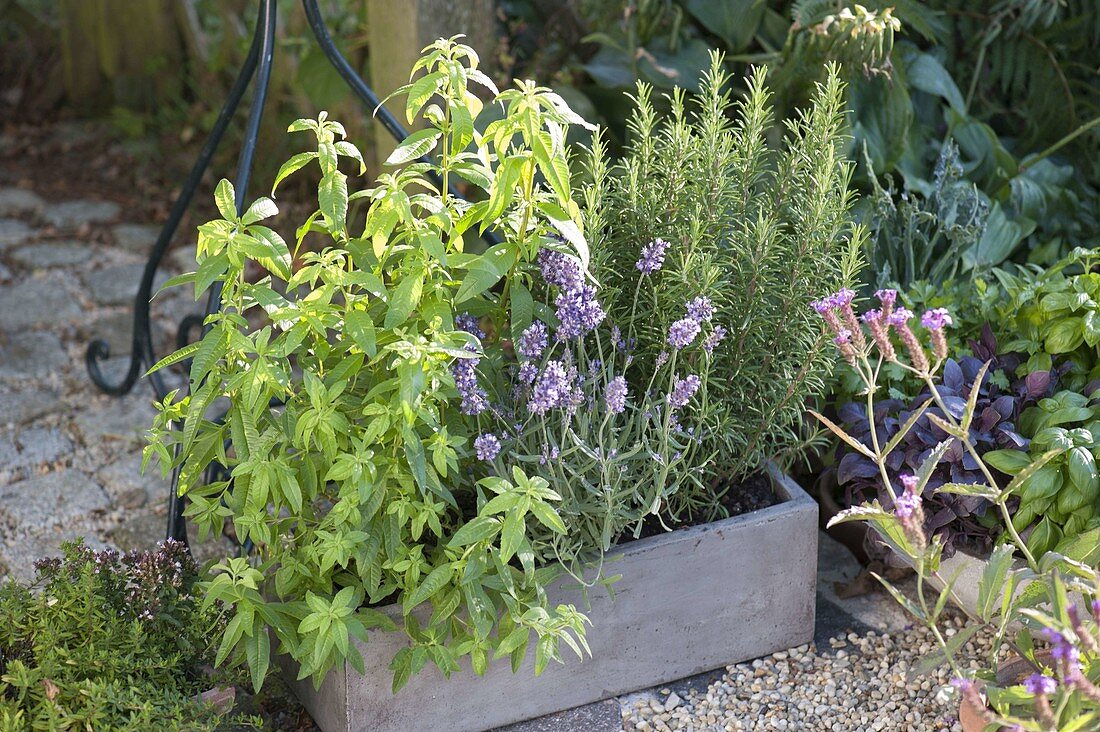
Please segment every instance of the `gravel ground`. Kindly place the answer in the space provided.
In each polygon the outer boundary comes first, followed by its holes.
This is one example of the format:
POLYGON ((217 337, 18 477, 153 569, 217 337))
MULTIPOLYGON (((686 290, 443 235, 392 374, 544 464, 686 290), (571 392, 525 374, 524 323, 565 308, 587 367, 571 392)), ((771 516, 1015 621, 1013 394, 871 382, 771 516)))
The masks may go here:
MULTIPOLYGON (((651 730, 831 730, 839 732, 961 730, 957 720, 957 703, 936 694, 950 682, 950 671, 945 667, 927 675, 910 678, 911 669, 937 648, 929 632, 922 627, 913 627, 892 635, 880 633, 850 634, 829 640, 830 648, 803 646, 754 661, 727 667, 726 673, 703 692, 692 690, 683 698, 664 689, 658 700, 642 699, 623 709, 623 730, 643 732, 651 730)), ((973 642, 964 647, 962 655, 966 665, 974 665, 989 649, 973 642)), ((962 624, 954 619, 947 635, 953 635, 962 624)))

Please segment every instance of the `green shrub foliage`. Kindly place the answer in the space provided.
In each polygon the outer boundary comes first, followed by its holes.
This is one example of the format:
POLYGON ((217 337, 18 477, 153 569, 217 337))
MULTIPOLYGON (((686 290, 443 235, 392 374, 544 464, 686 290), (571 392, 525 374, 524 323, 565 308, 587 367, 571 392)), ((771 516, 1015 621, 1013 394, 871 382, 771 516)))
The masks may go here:
POLYGON ((0 586, 0 730, 48 729, 145 730, 214 730, 226 722, 214 710, 191 699, 216 684, 202 669, 212 661, 221 624, 219 612, 201 612, 197 589, 198 571, 185 546, 174 542, 145 553, 94 552, 81 543, 65 545, 63 558, 40 560, 36 565, 37 580, 29 586, 13 581, 0 586))
MULTIPOLYGON (((787 126, 787 134, 777 146, 768 145, 767 134, 773 120, 765 68, 755 71, 746 98, 733 103, 727 92, 721 56, 715 53, 701 92, 688 109, 681 91, 670 94, 671 115, 660 121, 652 103, 650 86, 640 83, 630 124, 631 138, 625 158, 596 180, 587 192, 589 202, 594 275, 604 287, 611 319, 630 324, 637 351, 655 358, 667 349, 668 325, 682 316, 683 304, 703 295, 717 308, 713 319, 729 331, 713 351, 708 406, 701 436, 715 457, 705 466, 712 476, 741 477, 772 457, 802 443, 801 417, 807 398, 821 394, 832 359, 808 302, 820 294, 851 283, 858 269, 862 230, 850 227, 850 166, 843 158, 842 84, 832 67, 807 112, 787 126), (659 238, 669 243, 666 259, 646 297, 634 298, 643 275, 636 264, 643 246, 659 238)), ((590 166, 598 170, 604 166, 600 145, 595 145, 590 166)), ((642 373, 635 386, 644 391, 648 374, 642 373)))
MULTIPOLYGON (((418 78, 403 89, 408 120, 427 123, 398 146, 387 162, 397 170, 381 176, 374 188, 351 192, 339 159, 363 162, 339 124, 324 117, 292 123, 290 131, 311 133, 316 149, 296 155, 282 167, 275 184, 306 165, 319 165, 318 209, 298 230, 298 245, 309 235, 315 245, 295 270, 283 237, 259 222, 278 213, 267 197, 239 212, 231 186, 223 181, 215 196, 222 217, 199 227, 198 271, 182 278, 201 292, 214 282, 223 284, 222 305, 201 342, 179 351, 158 366, 192 357, 190 394, 165 399, 148 449, 167 467, 178 467, 189 514, 205 532, 220 532, 229 520, 239 538, 255 545, 253 561, 238 557, 217 566, 206 596, 233 609, 216 661, 247 664, 258 687, 269 669, 271 628, 280 648, 319 684, 327 670, 346 660, 361 671, 365 663, 357 647, 371 628, 394 629, 394 619, 375 608, 396 603, 410 644, 392 662, 395 690, 430 661, 448 676, 465 656, 481 674, 492 657, 508 656, 518 669, 534 636, 536 673, 557 656, 560 641, 582 654, 585 617, 571 607, 550 605, 543 588, 557 569, 536 567, 522 515, 501 515, 464 466, 473 454, 470 417, 486 409, 484 393, 467 375, 484 355, 478 338, 459 326, 470 312, 496 334, 531 324, 534 305, 523 276, 552 232, 568 234, 569 250, 583 265, 588 259, 564 150, 565 129, 581 121, 556 94, 526 81, 498 94, 472 50, 443 39, 430 47, 412 71, 418 78), (482 107, 470 84, 488 87, 505 114, 480 130, 473 125, 482 107), (203 473, 212 462, 228 467, 233 481, 204 482, 203 473), (447 193, 449 183, 463 183, 483 197, 473 204, 447 193), (491 227, 504 240, 482 252, 474 246, 478 234, 491 227), (206 412, 218 397, 227 397, 228 411, 222 422, 210 421, 206 412), (349 214, 350 201, 367 201, 366 221, 349 214), (257 264, 265 276, 252 282, 245 270, 257 264), (426 603, 432 612, 417 616, 412 610, 426 603)), ((559 526, 554 494, 516 470, 491 489, 551 526, 559 526)))

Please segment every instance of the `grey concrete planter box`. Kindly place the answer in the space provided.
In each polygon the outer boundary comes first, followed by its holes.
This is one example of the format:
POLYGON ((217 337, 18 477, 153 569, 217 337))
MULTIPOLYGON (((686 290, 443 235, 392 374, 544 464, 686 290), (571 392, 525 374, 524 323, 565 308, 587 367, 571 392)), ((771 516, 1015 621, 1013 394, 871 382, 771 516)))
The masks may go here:
MULTIPOLYGON (((439 729, 454 732, 485 730, 652 686, 810 642, 814 634, 818 505, 797 484, 769 465, 781 503, 752 513, 634 541, 614 548, 611 572, 623 576, 614 586, 615 599, 596 587, 588 592, 589 607, 575 584, 563 581, 549 590, 551 603, 574 603, 593 621, 587 635, 593 655, 581 662, 567 648, 565 664, 553 663, 536 679, 531 651, 519 673, 513 675, 507 657, 491 663, 485 676, 477 677, 467 666, 447 680, 431 664, 393 696, 388 662, 407 641, 402 633, 373 632, 368 643, 360 645, 368 673, 363 677, 348 665, 332 670, 318 691, 308 680, 291 683, 302 703, 325 732, 347 731, 414 732, 439 729)), ((400 618, 399 607, 384 608, 393 618, 400 618)))

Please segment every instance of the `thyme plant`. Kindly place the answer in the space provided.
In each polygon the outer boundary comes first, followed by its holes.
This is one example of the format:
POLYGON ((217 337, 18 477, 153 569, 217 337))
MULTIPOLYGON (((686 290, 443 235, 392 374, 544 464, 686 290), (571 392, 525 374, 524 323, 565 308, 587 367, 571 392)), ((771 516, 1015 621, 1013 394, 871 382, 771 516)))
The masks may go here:
POLYGON ((609 167, 598 139, 588 160, 592 181, 585 191, 595 278, 604 285, 611 320, 633 326, 638 356, 646 355, 631 387, 644 391, 672 323, 681 317, 684 303, 705 296, 715 305, 715 320, 729 335, 714 347, 707 414, 702 416, 703 455, 715 455, 704 467, 711 477, 743 477, 769 458, 802 444, 801 414, 806 400, 823 392, 829 367, 821 326, 805 308, 812 297, 852 282, 859 266, 862 230, 849 224, 851 166, 843 158, 843 86, 834 67, 808 107, 776 145, 768 144, 773 115, 764 68, 753 73, 745 98, 732 102, 720 54, 714 53, 700 93, 688 108, 681 90, 669 95, 670 115, 659 120, 647 85, 639 84, 629 128, 632 137, 624 161, 609 167), (646 273, 635 266, 640 244, 658 241, 667 242, 663 265, 641 298, 634 295, 646 273))
MULTIPOLYGON (((461 465, 473 455, 467 420, 485 406, 462 395, 456 364, 474 364, 484 354, 477 338, 458 326, 461 312, 474 312, 496 331, 527 327, 534 314, 522 277, 552 233, 564 232, 570 252, 583 264, 589 259, 577 207, 572 201, 564 141, 568 125, 584 122, 556 95, 527 81, 500 93, 478 68, 477 54, 451 39, 428 46, 405 88, 407 118, 425 122, 386 161, 397 170, 381 176, 374 187, 351 193, 340 159, 363 160, 338 123, 325 118, 295 121, 289 131, 312 133, 316 149, 296 155, 281 168, 275 183, 307 165, 319 164, 318 210, 297 230, 297 246, 310 236, 318 243, 295 268, 283 237, 259 223, 278 212, 270 198, 260 198, 243 212, 235 211, 230 183, 222 181, 215 196, 222 217, 199 227, 198 272, 182 277, 201 292, 214 282, 223 283, 222 308, 208 319, 205 337, 157 364, 158 369, 190 357, 190 393, 169 395, 161 405, 146 454, 177 470, 188 513, 203 533, 220 532, 228 521, 240 541, 252 541, 254 554, 220 563, 205 588, 207 603, 220 602, 233 610, 215 661, 247 664, 258 688, 269 669, 270 637, 318 684, 328 669, 345 660, 362 672, 364 663, 357 646, 372 628, 393 629, 394 623, 376 607, 396 602, 409 643, 392 661, 395 691, 429 662, 449 676, 467 655, 476 673, 483 673, 492 656, 508 656, 517 669, 534 635, 536 674, 558 655, 559 641, 583 654, 585 617, 571 606, 550 606, 543 588, 557 570, 509 563, 531 554, 531 540, 513 511, 498 512, 461 465), (473 123, 482 106, 469 84, 487 87, 506 113, 480 133, 473 123), (449 195, 447 185, 460 179, 485 196, 474 204, 449 195), (480 253, 472 245, 477 233, 492 228, 504 240, 480 253), (347 204, 361 197, 370 203, 364 221, 351 220, 347 204), (210 465, 224 465, 233 480, 203 480, 210 465), (211 419, 209 412, 219 397, 228 407, 223 420, 211 419), (250 264, 264 270, 259 282, 245 277, 250 264)), ((486 486, 505 501, 519 502, 552 530, 562 530, 554 493, 518 469, 486 486)))

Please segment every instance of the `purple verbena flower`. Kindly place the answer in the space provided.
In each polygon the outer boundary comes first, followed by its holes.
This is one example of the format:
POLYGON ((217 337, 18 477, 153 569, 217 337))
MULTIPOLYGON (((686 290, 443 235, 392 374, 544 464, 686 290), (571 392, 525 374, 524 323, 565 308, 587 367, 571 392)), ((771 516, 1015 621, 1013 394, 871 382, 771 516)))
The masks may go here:
POLYGON ((852 330, 844 328, 837 333, 834 339, 834 343, 839 346, 851 345, 852 330))
POLYGON ((1039 673, 1034 673, 1026 679, 1023 684, 1026 691, 1034 695, 1048 695, 1052 694, 1057 690, 1057 682, 1052 678, 1039 673))
POLYGON ((700 296, 686 304, 687 316, 701 323, 708 321, 712 318, 716 309, 708 297, 700 296))
POLYGON ((642 248, 640 259, 636 263, 636 268, 644 275, 652 274, 660 269, 663 265, 666 250, 670 244, 659 238, 657 238, 642 248))
POLYGON ((951 678, 950 685, 961 691, 965 691, 973 686, 973 682, 968 679, 959 677, 951 678))
MULTIPOLYGON (((895 499, 894 514, 901 519, 907 519, 913 516, 921 507, 921 496, 915 493, 914 489, 907 485, 905 491, 895 499)), ((912 478, 916 480, 914 476, 902 476, 903 485, 906 481, 906 478, 912 478)))
POLYGON ((605 403, 608 410, 613 414, 619 414, 625 411, 626 401, 628 390, 627 384, 625 378, 621 375, 617 376, 607 385, 605 393, 605 403))
POLYGON ((541 249, 539 253, 537 259, 542 277, 546 283, 564 289, 574 289, 583 284, 583 273, 578 260, 566 254, 550 249, 541 249))
POLYGON ((866 324, 874 342, 880 353, 887 361, 896 361, 896 353, 889 336, 888 324, 889 316, 884 306, 883 310, 870 310, 863 314, 862 321, 866 324))
POLYGON ((940 330, 946 326, 952 325, 953 321, 947 309, 942 308, 926 310, 921 319, 921 325, 925 328, 931 330, 940 330))
POLYGON ((893 289, 880 289, 875 292, 875 294, 884 308, 892 307, 896 301, 897 295, 897 291, 893 289))
POLYGON ((559 320, 559 326, 556 333, 558 340, 568 340, 580 336, 597 327, 606 315, 596 298, 595 288, 587 285, 581 286, 561 292, 555 300, 556 314, 559 320))
POLYGON ((700 325, 698 321, 691 317, 687 317, 674 322, 670 327, 668 333, 668 343, 673 347, 679 350, 690 344, 698 335, 700 331, 700 325))
POLYGON ((546 325, 539 321, 533 321, 522 333, 516 345, 516 352, 523 360, 536 360, 540 358, 548 342, 546 325))
POLYGON ((676 379, 673 389, 668 398, 669 403, 673 409, 678 409, 683 407, 687 404, 697 391, 701 384, 701 380, 698 375, 692 374, 682 379, 676 379))
POLYGON ((888 324, 895 327, 900 327, 906 325, 909 320, 913 317, 913 312, 903 307, 899 307, 891 313, 888 319, 888 324))
POLYGON ((502 448, 498 438, 494 435, 490 433, 485 433, 476 438, 474 445, 477 458, 482 461, 489 462, 496 458, 502 448))

